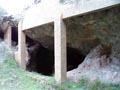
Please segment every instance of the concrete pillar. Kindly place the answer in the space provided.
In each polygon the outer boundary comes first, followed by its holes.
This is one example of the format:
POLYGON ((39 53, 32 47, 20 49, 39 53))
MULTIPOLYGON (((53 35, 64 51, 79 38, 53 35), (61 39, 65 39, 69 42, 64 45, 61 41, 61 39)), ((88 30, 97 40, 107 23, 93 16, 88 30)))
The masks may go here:
POLYGON ((21 63, 19 61, 19 55, 18 51, 15 51, 14 54, 15 59, 17 63, 21 63))
POLYGON ((21 26, 22 22, 20 22, 18 28, 18 52, 19 56, 18 54, 19 57, 19 61, 21 68, 26 69, 26 65, 25 63, 26 59, 25 61, 26 57, 26 39, 25 34, 22 30, 22 24, 21 26))
POLYGON ((11 26, 8 26, 8 27, 5 33, 4 34, 4 40, 8 45, 9 48, 11 48, 12 39, 11 41, 12 38, 11 37, 12 32, 11 34, 12 30, 11 26))
POLYGON ((54 43, 55 49, 54 47, 55 53, 55 77, 56 81, 60 83, 66 80, 66 28, 64 22, 62 18, 62 15, 60 14, 55 18, 54 25, 54 43))

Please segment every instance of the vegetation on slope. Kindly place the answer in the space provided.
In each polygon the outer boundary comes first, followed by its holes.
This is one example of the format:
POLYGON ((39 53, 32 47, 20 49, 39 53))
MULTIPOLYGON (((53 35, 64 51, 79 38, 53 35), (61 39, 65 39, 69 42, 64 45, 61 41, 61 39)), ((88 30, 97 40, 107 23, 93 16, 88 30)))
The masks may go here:
POLYGON ((20 69, 18 65, 15 61, 13 57, 13 52, 9 49, 5 47, 7 47, 4 42, 0 43, 0 90, 120 90, 120 84, 112 84, 102 83, 98 81, 92 81, 92 82, 88 80, 84 79, 82 79, 78 82, 67 82, 67 81, 61 84, 57 84, 54 80, 53 77, 49 77, 45 76, 32 72, 28 72, 22 69, 20 69))

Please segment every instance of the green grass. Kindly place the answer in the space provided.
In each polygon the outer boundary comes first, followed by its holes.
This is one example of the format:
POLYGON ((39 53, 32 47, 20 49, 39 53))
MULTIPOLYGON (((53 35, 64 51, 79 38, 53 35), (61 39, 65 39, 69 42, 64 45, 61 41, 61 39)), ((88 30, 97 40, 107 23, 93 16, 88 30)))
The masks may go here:
POLYGON ((0 45, 0 90, 120 90, 120 84, 114 84, 102 83, 99 81, 94 81, 92 82, 88 80, 83 78, 84 79, 82 79, 78 82, 74 83, 76 82, 69 82, 67 81, 61 84, 57 84, 54 79, 55 78, 51 77, 44 76, 34 72, 28 72, 20 68, 19 67, 17 63, 15 61, 13 57, 13 55, 11 51, 12 50, 7 49, 3 44, 2 48, 0 45))

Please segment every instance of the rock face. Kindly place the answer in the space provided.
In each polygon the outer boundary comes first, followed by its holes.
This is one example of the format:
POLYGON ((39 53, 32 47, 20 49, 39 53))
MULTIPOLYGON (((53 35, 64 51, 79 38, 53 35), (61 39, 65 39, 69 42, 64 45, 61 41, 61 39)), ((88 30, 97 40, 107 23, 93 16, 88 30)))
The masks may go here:
POLYGON ((111 59, 112 49, 111 45, 109 44, 101 44, 99 45, 95 48, 87 55, 82 64, 79 65, 78 68, 77 68, 73 70, 68 72, 67 75, 69 80, 75 81, 79 81, 81 77, 84 77, 89 79, 93 81, 96 80, 101 80, 103 82, 109 82, 116 83, 120 83, 120 63, 119 59, 111 59))
MULTIPOLYGON (((113 47, 119 44, 120 38, 119 34, 120 32, 119 28, 120 22, 120 10, 119 12, 120 6, 112 8, 106 10, 93 13, 81 16, 71 18, 67 19, 64 20, 67 28, 67 44, 70 48, 71 47, 75 48, 79 50, 85 55, 87 55, 91 49, 92 49, 97 46, 100 42, 105 42, 112 43, 113 47)), ((37 27, 39 28, 34 28, 25 32, 28 36, 35 40, 39 42, 46 48, 51 49, 53 50, 54 42, 54 28, 53 23, 48 25, 37 27)))
POLYGON ((46 25, 45 27, 43 26, 36 28, 31 29, 33 30, 29 30, 25 31, 26 35, 27 35, 36 41, 40 42, 45 48, 52 49, 53 50, 54 45, 53 47, 54 41, 54 36, 53 38, 54 34, 53 32, 54 28, 53 30, 53 24, 49 24, 51 25, 46 25))
POLYGON ((84 62, 80 65, 79 64, 79 68, 83 69, 82 68, 84 69, 82 70, 87 69, 98 69, 103 67, 109 64, 110 62, 109 58, 111 53, 112 53, 112 47, 109 43, 108 45, 106 44, 102 44, 98 45, 95 49, 91 50, 91 51, 85 58, 84 62))

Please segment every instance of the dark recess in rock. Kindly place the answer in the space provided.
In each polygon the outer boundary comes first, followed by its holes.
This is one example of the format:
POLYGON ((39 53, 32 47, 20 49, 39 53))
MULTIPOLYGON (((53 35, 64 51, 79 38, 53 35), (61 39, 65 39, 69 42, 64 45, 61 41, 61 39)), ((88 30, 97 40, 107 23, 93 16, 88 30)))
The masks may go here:
MULTIPOLYGON (((50 50, 44 47, 40 44, 35 45, 28 48, 30 49, 28 51, 30 56, 29 63, 25 66, 27 66, 27 70, 32 71, 34 71, 40 73, 44 75, 52 75, 54 72, 54 51, 52 50, 50 50)), ((69 71, 78 67, 79 64, 82 63, 85 57, 85 56, 81 54, 79 50, 69 47, 67 47, 67 71, 69 71)))
POLYGON ((4 37, 4 32, 3 34, 2 30, 0 30, 0 39, 3 39, 4 37))
MULTIPOLYGON (((15 42, 15 45, 12 46, 14 46, 18 45, 18 27, 12 27, 12 34, 11 32, 12 36, 11 39, 12 37, 12 43, 15 42)), ((36 41, 32 41, 34 40, 32 39, 26 35, 26 42, 28 46, 30 46, 36 41)), ((4 33, 1 29, 0 32, 0 39, 4 39, 4 33)))

